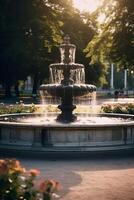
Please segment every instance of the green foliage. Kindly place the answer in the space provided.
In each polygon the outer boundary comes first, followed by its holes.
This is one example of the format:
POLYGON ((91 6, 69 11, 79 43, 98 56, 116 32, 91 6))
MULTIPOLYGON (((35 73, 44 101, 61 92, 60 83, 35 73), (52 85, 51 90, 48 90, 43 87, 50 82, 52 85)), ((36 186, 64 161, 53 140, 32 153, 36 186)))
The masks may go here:
POLYGON ((108 113, 112 113, 112 105, 109 104, 101 106, 101 112, 108 113))
POLYGON ((117 104, 117 105, 113 107, 112 112, 115 113, 123 114, 127 113, 127 111, 125 107, 119 104, 117 104))
POLYGON ((1 116, 2 114, 6 114, 21 113, 31 113, 36 112, 37 108, 34 104, 33 104, 29 106, 24 105, 23 102, 18 102, 14 105, 7 105, 1 104, 0 107, 0 112, 1 116))
POLYGON ((103 64, 100 62, 97 63, 97 62, 94 64, 92 64, 87 67, 85 71, 86 71, 86 75, 85 73, 88 84, 89 83, 95 84, 97 86, 105 86, 103 85, 107 84, 106 80, 107 66, 103 64))
POLYGON ((35 75, 40 72, 45 63, 46 60, 48 60, 48 53, 52 46, 56 45, 60 40, 61 31, 60 33, 61 22, 58 19, 58 18, 62 4, 55 1, 48 0, 50 1, 26 0, 2 0, 0 4, 0 14, 1 12, 0 20, 0 61, 1 65, 0 72, 0 81, 7 90, 8 94, 10 88, 16 81, 20 79, 25 79, 29 75, 35 75))
POLYGON ((127 104, 121 104, 117 103, 119 104, 110 104, 104 105, 101 107, 101 111, 105 113, 113 113, 128 114, 134 114, 134 104, 131 103, 127 104))
MULTIPOLYGON (((96 19, 88 13, 81 13, 73 7, 72 0, 58 0, 60 1, 52 0, 45 1, 43 0, 1 0, 0 7, 0 61, 1 65, 0 70, 0 84, 2 84, 6 91, 7 96, 10 96, 10 89, 12 85, 17 85, 18 80, 25 80, 27 76, 31 75, 34 80, 33 92, 37 93, 36 92, 38 86, 44 79, 48 79, 48 67, 50 63, 57 61, 59 57, 57 49, 58 44, 61 42, 61 37, 65 34, 69 34, 71 39, 78 47, 76 58, 77 62, 83 63, 85 66, 89 66, 89 62, 83 53, 83 49, 85 48, 87 44, 93 37, 96 30, 96 19)), ((89 80, 90 76, 86 78, 89 80)))
POLYGON ((121 1, 113 0, 108 0, 110 1, 103 0, 102 6, 95 12, 96 16, 105 15, 105 19, 103 23, 101 23, 98 27, 98 31, 91 42, 90 41, 86 49, 87 53, 87 56, 91 58, 91 62, 94 63, 98 61, 98 60, 104 63, 107 61, 111 62, 117 62, 120 67, 125 68, 130 68, 130 70, 134 63, 133 53, 134 51, 134 25, 133 27, 134 21, 134 1, 132 0, 119 0, 121 1))
POLYGON ((98 77, 90 67, 88 58, 86 58, 86 53, 85 55, 84 50, 87 45, 89 41, 91 41, 96 31, 96 19, 90 16, 92 15, 86 12, 81 13, 77 10, 72 8, 67 8, 69 9, 66 9, 62 16, 61 20, 64 22, 62 28, 63 33, 69 35, 71 39, 71 42, 75 44, 77 48, 76 55, 76 62, 84 64, 86 71, 86 82, 89 83, 89 82, 93 84, 98 82, 98 77))
POLYGON ((134 116, 134 104, 128 104, 126 108, 126 109, 128 113, 129 114, 133 114, 134 116))

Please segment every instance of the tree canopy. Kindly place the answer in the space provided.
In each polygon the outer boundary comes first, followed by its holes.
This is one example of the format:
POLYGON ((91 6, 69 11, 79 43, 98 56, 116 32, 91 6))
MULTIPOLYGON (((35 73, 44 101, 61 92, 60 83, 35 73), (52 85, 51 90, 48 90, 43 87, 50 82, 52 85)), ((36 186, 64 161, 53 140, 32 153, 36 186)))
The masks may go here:
POLYGON ((41 81, 43 78, 48 78, 48 66, 51 62, 55 62, 57 58, 57 46, 62 40, 63 34, 69 34, 72 42, 78 45, 78 49, 77 60, 79 63, 80 59, 82 63, 87 63, 87 61, 83 55, 83 48, 85 48, 89 40, 91 40, 95 32, 94 24, 96 24, 87 12, 82 14, 72 6, 72 0, 58 0, 60 1, 52 0, 1 0, 0 5, 0 71, 0 82, 5 88, 7 96, 10 96, 10 89, 12 85, 17 85, 18 80, 22 79, 23 81, 29 75, 33 76, 34 82, 34 92, 36 92, 37 85, 37 81, 41 81))
POLYGON ((132 0, 103 0, 101 7, 98 8, 93 15, 97 17, 100 16, 105 15, 105 20, 100 24, 98 24, 98 30, 93 39, 87 46, 86 50, 88 58, 89 56, 90 58, 92 63, 94 63, 98 61, 98 60, 104 63, 108 61, 117 63, 120 68, 129 68, 131 69, 134 65, 134 59, 133 55, 134 49, 134 1, 132 0))
POLYGON ((0 5, 0 82, 4 87, 7 95, 10 96, 10 90, 12 85, 18 86, 18 80, 25 80, 28 75, 33 76, 34 83, 33 92, 36 92, 37 86, 39 81, 41 82, 44 78, 48 78, 48 67, 50 63, 55 62, 59 59, 58 44, 62 41, 62 37, 66 34, 70 34, 71 42, 77 45, 76 58, 76 62, 83 63, 86 69, 86 81, 95 84, 100 85, 105 84, 107 71, 106 63, 115 62, 120 68, 128 68, 134 70, 134 59, 133 55, 134 49, 134 0, 102 0, 102 5, 95 11, 91 14, 87 12, 82 13, 73 7, 72 0, 1 0, 0 5), (97 21, 103 14, 105 20, 101 22, 97 21), (82 51, 86 47, 85 52, 82 51))
POLYGON ((30 1, 24 0, 1 0, 0 5, 0 58, 1 67, 0 68, 0 77, 1 83, 5 86, 7 94, 10 95, 10 87, 15 81, 24 78, 29 74, 31 75, 40 70, 37 68, 43 65, 46 59, 48 60, 47 56, 44 55, 49 53, 50 48, 59 42, 61 38, 60 28, 61 24, 60 20, 57 20, 58 16, 61 11, 62 4, 60 0, 58 4, 55 0, 28 0, 30 1))

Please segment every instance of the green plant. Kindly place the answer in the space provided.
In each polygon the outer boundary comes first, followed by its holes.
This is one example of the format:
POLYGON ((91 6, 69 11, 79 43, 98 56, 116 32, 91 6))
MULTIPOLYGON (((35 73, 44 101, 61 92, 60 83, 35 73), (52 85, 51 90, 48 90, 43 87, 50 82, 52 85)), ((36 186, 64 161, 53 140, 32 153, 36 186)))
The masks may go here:
POLYGON ((111 113, 112 111, 112 106, 109 104, 105 105, 104 104, 101 108, 101 112, 107 113, 111 113))
POLYGON ((128 114, 127 113, 125 106, 123 106, 120 104, 115 104, 113 107, 112 112, 115 113, 126 114, 124 113, 128 114))
POLYGON ((39 171, 35 169, 27 170, 21 166, 19 161, 15 159, 6 159, 4 160, 0 160, 0 200, 51 200, 53 196, 54 192, 56 192, 59 188, 59 184, 57 181, 53 180, 43 180, 37 187, 36 178, 39 174, 39 171))
POLYGON ((127 105, 126 108, 128 113, 130 114, 134 114, 134 104, 131 103, 127 105))
POLYGON ((121 104, 117 103, 119 104, 110 104, 104 105, 101 107, 101 111, 105 113, 113 113, 128 114, 134 114, 134 104, 131 103, 127 104, 121 104))
POLYGON ((19 101, 21 102, 16 102, 16 104, 12 105, 5 105, 1 103, 0 106, 0 114, 5 114, 20 113, 31 113, 36 112, 37 108, 34 104, 33 104, 26 106, 22 103, 24 102, 19 101))

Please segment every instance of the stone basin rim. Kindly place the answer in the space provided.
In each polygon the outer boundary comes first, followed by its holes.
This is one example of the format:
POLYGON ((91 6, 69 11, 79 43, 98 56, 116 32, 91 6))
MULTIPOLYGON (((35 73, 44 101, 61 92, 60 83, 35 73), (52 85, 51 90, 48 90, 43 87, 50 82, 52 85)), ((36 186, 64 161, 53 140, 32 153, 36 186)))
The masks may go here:
MULTIPOLYGON (((35 128, 39 127, 46 128, 44 127, 50 128, 48 127, 57 128, 94 128, 109 127, 117 127, 115 126, 121 127, 134 126, 134 115, 128 114, 123 114, 109 113, 93 114, 89 114, 89 118, 90 116, 94 117, 98 116, 103 117, 121 117, 125 119, 126 118, 130 118, 133 120, 131 121, 117 123, 113 122, 114 123, 100 124, 79 124, 79 120, 78 119, 77 123, 57 123, 56 120, 54 124, 44 124, 40 122, 32 124, 33 123, 27 122, 12 122, 2 121, 2 119, 1 118, 6 117, 23 117, 27 116, 31 117, 34 116, 36 117, 45 115, 46 114, 36 113, 16 113, 14 114, 6 114, 0 115, 0 120, 0 126, 17 127, 31 127, 35 128)), ((57 113, 51 112, 53 113, 49 112, 51 113, 47 113, 48 117, 54 116, 56 118, 57 113)), ((74 113, 79 117, 85 113, 80 113, 80 114, 74 113)), ((86 115, 87 117, 87 112, 86 115)))

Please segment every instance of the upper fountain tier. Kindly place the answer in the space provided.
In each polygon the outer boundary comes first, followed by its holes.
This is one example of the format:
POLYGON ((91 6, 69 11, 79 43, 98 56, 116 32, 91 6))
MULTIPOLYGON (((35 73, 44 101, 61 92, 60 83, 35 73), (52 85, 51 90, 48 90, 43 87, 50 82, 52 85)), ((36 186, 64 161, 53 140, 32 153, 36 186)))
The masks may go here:
POLYGON ((74 44, 70 44, 70 38, 67 34, 64 38, 64 43, 60 45, 60 46, 59 50, 60 48, 61 58, 61 64, 69 64, 73 63, 71 64, 75 63, 75 56, 76 46, 74 44))
POLYGON ((50 74, 50 84, 44 84, 40 86, 40 90, 44 92, 45 91, 46 91, 53 96, 58 96, 62 97, 66 92, 71 91, 73 96, 81 96, 86 94, 91 93, 96 90, 96 86, 89 84, 85 84, 85 72, 84 65, 82 64, 75 63, 75 57, 76 47, 74 44, 70 44, 70 38, 67 34, 64 38, 64 42, 59 46, 60 51, 61 59, 60 63, 58 63, 50 64, 49 68, 50 74))
POLYGON ((68 35, 64 37, 64 43, 60 45, 59 49, 60 49, 61 60, 60 63, 58 63, 50 64, 49 68, 50 72, 50 83, 55 84, 61 84, 65 85, 72 84, 80 84, 85 83, 85 74, 84 65, 82 64, 75 63, 75 57, 76 47, 74 44, 70 44, 70 39, 68 35), (65 79, 66 79, 66 81, 62 81, 65 79))
POLYGON ((59 49, 60 49, 61 58, 61 62, 59 63, 55 63, 50 65, 49 67, 53 69, 54 68, 56 68, 58 70, 62 70, 67 67, 71 68, 70 69, 70 70, 74 70, 84 68, 84 65, 82 64, 75 63, 75 58, 76 46, 74 44, 70 44, 70 39, 68 35, 64 37, 64 43, 60 45, 59 49))

